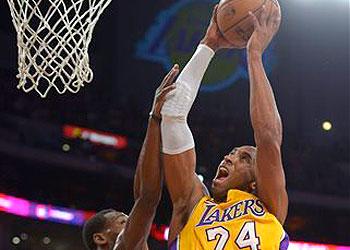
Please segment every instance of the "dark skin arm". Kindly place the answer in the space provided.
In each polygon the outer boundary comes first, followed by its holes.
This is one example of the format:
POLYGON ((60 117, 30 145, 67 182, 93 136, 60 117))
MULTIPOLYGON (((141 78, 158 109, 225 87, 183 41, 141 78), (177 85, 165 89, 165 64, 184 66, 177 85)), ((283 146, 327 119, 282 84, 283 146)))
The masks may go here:
POLYGON ((176 237, 186 224, 190 214, 194 207, 203 196, 207 194, 205 188, 195 173, 196 159, 195 149, 192 149, 182 153, 174 155, 163 154, 164 166, 165 180, 169 191, 173 206, 172 219, 171 218, 169 237, 169 244, 174 241, 176 237))
POLYGON ((286 219, 288 207, 288 198, 286 190, 285 176, 282 164, 281 155, 282 133, 282 124, 276 103, 273 91, 265 72, 262 60, 262 54, 276 33, 279 27, 281 18, 280 10, 272 12, 270 16, 265 9, 259 19, 252 14, 255 24, 255 30, 247 46, 248 64, 250 83, 250 111, 252 124, 254 131, 255 141, 257 146, 256 173, 256 177, 258 196, 264 203, 269 211, 274 214, 282 225, 286 219))
MULTIPOLYGON (((163 154, 165 179, 169 191, 173 206, 173 211, 170 225, 169 240, 169 244, 174 241, 176 237, 184 227, 193 209, 202 197, 208 194, 207 190, 203 183, 199 180, 195 172, 196 162, 196 157, 195 148, 182 153, 174 155, 163 154)), ((219 30, 216 21, 216 16, 217 6, 215 6, 210 24, 207 30, 206 34, 201 43, 206 45, 215 51, 224 48, 230 48, 231 44, 225 39, 224 39, 219 30)))
POLYGON ((161 145, 160 126, 160 111, 165 99, 165 95, 175 88, 173 82, 178 72, 178 66, 175 66, 164 79, 161 85, 157 90, 153 106, 149 120, 145 140, 138 161, 134 182, 134 191, 135 203, 129 217, 123 233, 118 243, 117 250, 133 250, 148 249, 147 244, 147 240, 150 230, 161 195, 163 176, 161 169, 160 149, 161 145))

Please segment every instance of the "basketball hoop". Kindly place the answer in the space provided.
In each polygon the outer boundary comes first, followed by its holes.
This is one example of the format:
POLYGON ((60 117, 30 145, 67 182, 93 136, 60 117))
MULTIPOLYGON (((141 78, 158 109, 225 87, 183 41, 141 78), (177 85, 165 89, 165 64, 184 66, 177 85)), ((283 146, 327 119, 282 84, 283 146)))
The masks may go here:
POLYGON ((18 76, 19 80, 18 89, 23 89, 26 93, 34 90, 38 92, 42 98, 45 98, 52 87, 60 94, 64 94, 67 90, 73 93, 77 93, 84 84, 92 82, 93 76, 93 72, 90 68, 88 50, 92 37, 94 28, 100 16, 112 0, 7 0, 10 7, 12 19, 14 25, 17 32, 18 60, 18 76))

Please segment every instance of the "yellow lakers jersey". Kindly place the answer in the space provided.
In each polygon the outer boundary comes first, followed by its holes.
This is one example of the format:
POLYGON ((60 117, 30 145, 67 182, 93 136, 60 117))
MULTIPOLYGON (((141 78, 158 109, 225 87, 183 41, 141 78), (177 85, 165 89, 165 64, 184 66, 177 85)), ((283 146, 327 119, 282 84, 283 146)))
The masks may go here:
POLYGON ((186 225, 177 238, 170 246, 170 250, 268 250, 285 250, 288 248, 289 240, 278 220, 273 215, 268 212, 261 201, 255 196, 251 194, 237 190, 230 190, 228 193, 227 201, 222 203, 217 204, 210 197, 206 196, 201 199, 194 209, 186 225))

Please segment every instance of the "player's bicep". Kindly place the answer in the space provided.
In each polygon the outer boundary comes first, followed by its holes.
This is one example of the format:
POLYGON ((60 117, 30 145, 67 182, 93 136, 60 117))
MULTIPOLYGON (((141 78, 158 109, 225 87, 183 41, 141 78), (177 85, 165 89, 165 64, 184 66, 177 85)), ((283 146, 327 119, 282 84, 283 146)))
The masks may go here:
POLYGON ((265 204, 271 213, 275 215, 279 221, 283 224, 285 220, 287 214, 288 204, 288 198, 286 190, 285 176, 281 157, 281 153, 280 144, 272 142, 270 143, 266 143, 262 145, 257 145, 257 164, 256 175, 258 195, 259 197, 265 204))
POLYGON ((191 207, 190 201, 194 199, 198 200, 205 195, 203 189, 197 186, 201 184, 195 172, 196 158, 195 151, 196 150, 192 149, 182 153, 174 155, 163 154, 163 159, 165 178, 166 183, 168 190, 170 194, 173 205, 180 206, 187 206, 191 207))

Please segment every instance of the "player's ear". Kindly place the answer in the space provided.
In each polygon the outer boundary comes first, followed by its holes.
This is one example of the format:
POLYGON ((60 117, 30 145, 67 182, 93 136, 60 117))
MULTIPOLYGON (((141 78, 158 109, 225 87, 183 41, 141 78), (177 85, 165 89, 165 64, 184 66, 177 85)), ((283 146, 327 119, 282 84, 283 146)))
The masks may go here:
POLYGON ((257 186, 255 181, 254 181, 250 183, 249 186, 249 187, 251 191, 251 193, 255 193, 257 190, 257 186))
POLYGON ((104 245, 108 243, 106 236, 102 233, 97 233, 93 234, 93 239, 96 245, 104 245))

